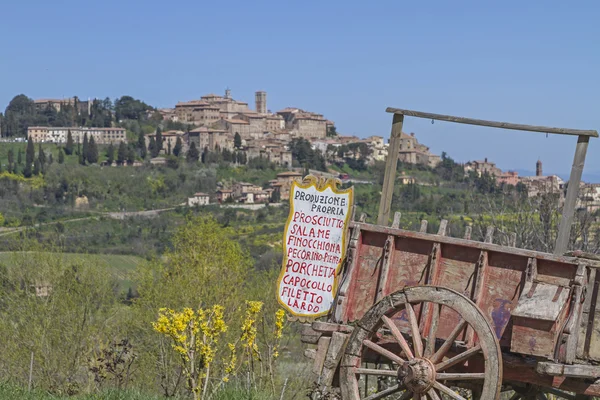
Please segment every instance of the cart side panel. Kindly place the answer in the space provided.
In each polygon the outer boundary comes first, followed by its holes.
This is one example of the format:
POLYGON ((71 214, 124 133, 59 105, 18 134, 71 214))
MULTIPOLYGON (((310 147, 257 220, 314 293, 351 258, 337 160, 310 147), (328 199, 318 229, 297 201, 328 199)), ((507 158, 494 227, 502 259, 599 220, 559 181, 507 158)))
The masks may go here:
POLYGON ((379 233, 362 230, 360 240, 356 256, 357 260, 354 271, 352 271, 352 280, 350 290, 347 296, 346 316, 345 321, 354 321, 360 319, 366 312, 376 301, 378 282, 380 278, 381 269, 383 258, 383 251, 387 237, 386 235, 379 233))
MULTIPOLYGON (((463 246, 457 246, 446 244, 441 244, 441 258, 438 271, 435 271, 432 282, 437 286, 441 286, 452 289, 464 295, 469 298, 472 298, 472 294, 475 283, 475 275, 476 265, 480 252, 476 249, 463 246)), ((456 313, 444 306, 441 311, 437 334, 438 338, 446 338, 461 321, 461 317, 456 313)), ((463 340, 466 338, 459 338, 463 340)))
POLYGON ((483 275, 483 289, 481 297, 477 303, 480 308, 488 318, 494 329, 501 346, 509 348, 511 343, 512 321, 511 315, 512 311, 517 304, 523 285, 528 258, 506 253, 488 252, 488 264, 485 269, 483 275))
POLYGON ((388 279, 384 288, 384 295, 390 294, 407 286, 412 286, 421 284, 425 284, 426 272, 433 243, 421 240, 409 238, 396 238, 395 250, 392 256, 391 264, 388 279))

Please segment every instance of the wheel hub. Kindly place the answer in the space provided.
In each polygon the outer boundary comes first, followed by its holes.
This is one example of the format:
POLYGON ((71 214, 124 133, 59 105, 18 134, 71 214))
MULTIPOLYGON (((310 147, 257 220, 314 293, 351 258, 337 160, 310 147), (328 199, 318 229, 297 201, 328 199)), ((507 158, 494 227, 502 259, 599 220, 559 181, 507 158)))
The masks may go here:
POLYGON ((403 383, 409 390, 415 393, 425 393, 433 386, 436 377, 434 365, 427 359, 423 358, 415 358, 402 364, 398 370, 398 379, 399 383, 403 383))

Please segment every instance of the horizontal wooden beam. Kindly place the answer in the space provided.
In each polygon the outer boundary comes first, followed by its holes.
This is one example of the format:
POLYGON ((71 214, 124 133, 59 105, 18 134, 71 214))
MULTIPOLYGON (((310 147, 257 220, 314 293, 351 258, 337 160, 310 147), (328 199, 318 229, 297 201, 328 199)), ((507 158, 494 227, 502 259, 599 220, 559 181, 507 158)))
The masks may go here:
POLYGON ((438 114, 388 107, 385 112, 413 117, 450 122, 482 126, 505 129, 545 133, 595 137, 599 136, 597 130, 586 130, 563 128, 549 127, 510 123, 475 119, 438 114))

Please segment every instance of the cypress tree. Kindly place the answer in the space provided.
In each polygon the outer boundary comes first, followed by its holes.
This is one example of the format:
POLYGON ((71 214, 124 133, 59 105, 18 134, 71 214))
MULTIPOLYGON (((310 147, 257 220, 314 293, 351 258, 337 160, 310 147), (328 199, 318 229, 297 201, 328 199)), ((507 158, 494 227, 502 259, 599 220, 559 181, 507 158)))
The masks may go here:
POLYGON ((131 147, 129 147, 127 153, 127 162, 130 166, 131 165, 134 163, 135 159, 135 149, 131 147))
POLYGON ((117 164, 122 166, 125 162, 127 158, 127 148, 124 142, 121 142, 118 149, 117 154, 117 164))
POLYGON ((106 153, 107 158, 107 162, 109 166, 112 165, 112 164, 114 160, 114 147, 112 143, 110 143, 106 153))
POLYGON ((34 161, 35 155, 33 140, 29 137, 26 150, 26 165, 24 171, 25 178, 26 177, 31 177, 32 171, 32 165, 34 161))
POLYGON ((198 161, 199 157, 199 153, 194 142, 193 141, 188 151, 186 158, 188 162, 194 162, 198 161))
POLYGON ((88 150, 87 159, 90 164, 93 164, 98 162, 99 155, 98 152, 98 148, 95 141, 94 137, 91 137, 91 138, 88 145, 88 150))
POLYGON ((89 147, 89 143, 87 133, 87 131, 84 135, 82 149, 83 160, 82 165, 85 165, 86 162, 88 157, 89 147))
POLYGON ((64 157, 65 157, 64 153, 62 149, 59 149, 58 158, 58 162, 59 164, 63 164, 64 162, 64 157))
POLYGON ((168 147, 167 152, 168 155, 171 155, 171 141, 169 139, 168 143, 168 147))
POLYGON ((65 148, 65 152, 67 155, 71 155, 73 152, 73 148, 74 144, 72 135, 70 130, 68 130, 67 140, 65 148))
POLYGON ((162 133, 160 127, 157 127, 156 136, 156 143, 157 153, 161 153, 160 152, 163 148, 163 140, 162 133))
POLYGON ((234 138, 234 146, 236 149, 240 149, 242 145, 242 142, 240 134, 237 132, 236 131, 234 138))
POLYGON ((42 147, 42 146, 41 142, 39 145, 38 152, 38 160, 41 166, 43 166, 46 162, 46 157, 42 147))
POLYGON ((15 171, 13 171, 14 159, 14 154, 12 149, 9 149, 8 152, 8 172, 11 173, 15 171))
POLYGON ((179 157, 182 151, 183 143, 182 144, 182 139, 179 137, 177 137, 176 143, 173 149, 173 154, 178 157, 179 157))
POLYGON ((154 137, 150 137, 149 146, 149 150, 152 158, 157 157, 159 153, 159 150, 156 142, 154 137))
POLYGON ((140 132, 139 137, 138 135, 137 148, 141 150, 146 148, 145 136, 143 132, 140 132))
POLYGON ((17 164, 20 165, 22 164, 22 152, 20 147, 18 151, 17 164))
POLYGON ((41 171, 40 170, 40 165, 39 160, 35 160, 34 164, 33 175, 39 175, 41 171))

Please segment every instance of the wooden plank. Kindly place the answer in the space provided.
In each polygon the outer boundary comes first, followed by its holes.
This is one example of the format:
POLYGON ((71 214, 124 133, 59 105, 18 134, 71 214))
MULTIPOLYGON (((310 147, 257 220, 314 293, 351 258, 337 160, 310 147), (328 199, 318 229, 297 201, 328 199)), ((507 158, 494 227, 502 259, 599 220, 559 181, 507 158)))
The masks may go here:
POLYGON ((486 230, 486 232, 484 242, 487 243, 493 243, 493 239, 495 230, 495 227, 493 226, 488 226, 486 230))
POLYGON ((314 374, 315 378, 320 377, 327 352, 331 341, 331 337, 321 337, 319 340, 312 368, 312 373, 314 374))
POLYGON ((340 362, 340 360, 343 354, 343 349, 348 335, 340 332, 334 332, 331 339, 323 365, 321 377, 321 384, 325 386, 331 386, 337 368, 340 362))
POLYGON ((317 332, 328 333, 336 332, 349 333, 353 332, 353 327, 348 325, 332 323, 323 321, 314 321, 312 324, 312 329, 317 332))
MULTIPOLYGON (((476 275, 474 287, 472 297, 473 302, 479 307, 482 307, 481 301, 482 294, 484 287, 484 283, 486 275, 486 270, 488 266, 488 252, 484 250, 480 252, 479 258, 477 262, 475 271, 476 275)), ((469 327, 467 334, 467 341, 472 347, 475 342, 475 331, 469 327)))
POLYGON ((310 324, 303 324, 301 328, 301 341, 302 343, 311 344, 316 344, 319 340, 319 339, 322 335, 322 333, 314 331, 311 326, 310 324))
POLYGON ((423 233, 427 233, 428 221, 426 220, 422 220, 421 223, 419 232, 423 233))
MULTIPOLYGON (((600 275, 596 269, 593 269, 590 274, 590 280, 591 282, 588 291, 586 295, 589 299, 589 308, 587 308, 588 317, 585 329, 586 329, 583 353, 583 358, 594 358, 598 356, 598 351, 594 351, 592 356, 592 341, 594 338, 594 350, 598 347, 597 344, 598 334, 594 332, 595 324, 598 298, 598 294, 600 287, 600 275)), ((584 302, 584 310, 586 306, 584 302)), ((600 322, 600 317, 598 319, 600 322)))
POLYGON ((473 226, 469 225, 467 227, 466 225, 464 239, 467 240, 471 240, 472 231, 472 227, 473 226))
POLYGON ((401 213, 399 212, 395 212, 393 222, 391 226, 393 228, 399 228, 400 226, 401 217, 401 213))
POLYGON ((540 126, 502 122, 484 120, 469 118, 452 116, 397 108, 387 107, 386 112, 396 115, 400 115, 427 119, 481 126, 513 130, 557 134, 561 134, 590 137, 599 137, 597 130, 585 130, 566 128, 561 128, 540 126))
POLYGON ((550 362, 539 362, 536 367, 536 371, 542 375, 559 376, 563 376, 577 378, 592 378, 596 379, 600 374, 600 366, 584 365, 572 365, 558 364, 550 362))
MULTIPOLYGON (((462 246, 495 252, 530 257, 534 257, 540 260, 545 260, 568 264, 572 265, 576 267, 581 259, 576 259, 569 257, 517 248, 511 248, 504 246, 494 244, 471 241, 467 241, 463 239, 418 232, 414 232, 400 229, 393 229, 388 227, 370 224, 360 224, 361 228, 370 232, 377 232, 386 234, 393 234, 399 237, 413 238, 430 242, 462 246)), ((600 265, 590 262, 589 267, 600 268, 600 265)))
POLYGON ((569 289, 546 284, 539 282, 525 282, 521 296, 517 305, 512 312, 512 317, 522 317, 545 321, 556 321, 567 302, 571 294, 569 289))
POLYGON ((576 205, 581 178, 589 142, 589 136, 579 136, 577 143, 566 196, 561 220, 555 246, 554 254, 561 255, 567 251, 569 242, 572 222, 576 205))
POLYGON ((377 221, 378 225, 385 225, 387 226, 389 218, 397 167, 397 163, 399 155, 400 143, 404 118, 404 116, 395 113, 393 120, 387 159, 382 190, 382 194, 379 207, 379 212, 377 221))

